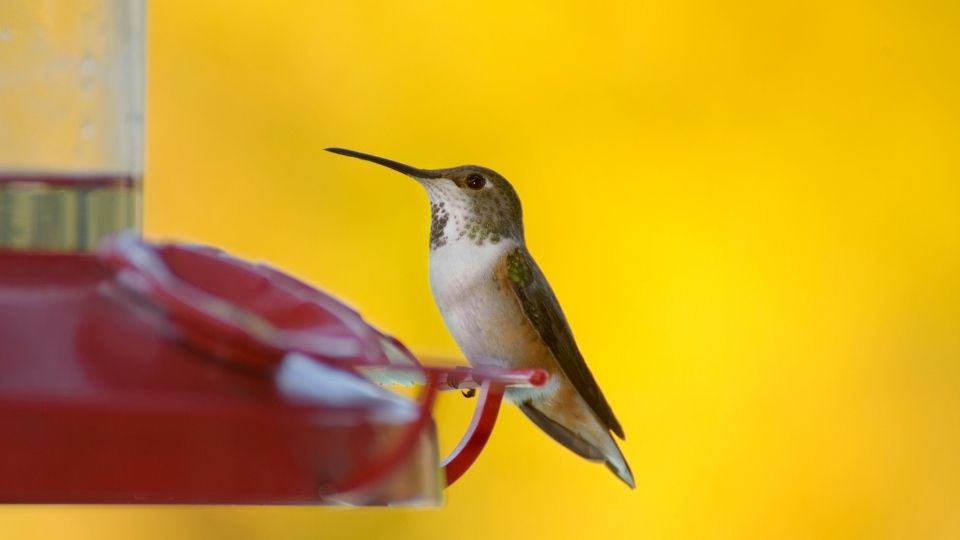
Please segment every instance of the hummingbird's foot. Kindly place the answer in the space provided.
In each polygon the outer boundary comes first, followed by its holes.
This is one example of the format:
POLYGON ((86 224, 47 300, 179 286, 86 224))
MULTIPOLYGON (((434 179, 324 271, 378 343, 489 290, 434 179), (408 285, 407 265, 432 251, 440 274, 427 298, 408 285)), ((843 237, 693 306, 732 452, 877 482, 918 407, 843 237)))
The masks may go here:
POLYGON ((466 398, 473 398, 476 394, 476 389, 474 388, 469 388, 471 389, 463 390, 461 391, 462 395, 466 398))

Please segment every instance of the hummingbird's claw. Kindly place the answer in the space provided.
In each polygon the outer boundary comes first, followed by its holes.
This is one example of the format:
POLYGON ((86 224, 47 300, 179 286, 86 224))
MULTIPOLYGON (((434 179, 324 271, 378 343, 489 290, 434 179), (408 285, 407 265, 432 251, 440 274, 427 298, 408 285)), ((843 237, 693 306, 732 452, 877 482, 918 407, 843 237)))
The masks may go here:
POLYGON ((473 398, 476 394, 476 390, 475 388, 471 388, 469 389, 463 390, 461 391, 462 395, 466 398, 473 398))

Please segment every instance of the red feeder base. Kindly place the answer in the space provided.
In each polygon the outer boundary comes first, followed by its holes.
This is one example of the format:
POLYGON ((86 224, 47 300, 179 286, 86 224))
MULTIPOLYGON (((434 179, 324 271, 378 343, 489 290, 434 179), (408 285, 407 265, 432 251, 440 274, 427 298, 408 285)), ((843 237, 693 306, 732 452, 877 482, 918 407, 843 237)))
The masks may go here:
POLYGON ((437 503, 442 493, 437 466, 436 442, 428 408, 406 401, 339 368, 319 361, 288 365, 293 360, 256 351, 264 360, 263 366, 235 363, 183 338, 161 311, 135 306, 138 300, 119 292, 113 271, 92 255, 0 252, 0 417, 0 502, 33 503, 186 503, 271 504, 343 502, 366 504, 437 503), (351 379, 334 398, 321 387, 312 392, 291 391, 288 382, 311 377, 311 369, 326 370, 351 379), (393 455, 394 465, 371 479, 364 471, 384 469, 380 464, 393 455))

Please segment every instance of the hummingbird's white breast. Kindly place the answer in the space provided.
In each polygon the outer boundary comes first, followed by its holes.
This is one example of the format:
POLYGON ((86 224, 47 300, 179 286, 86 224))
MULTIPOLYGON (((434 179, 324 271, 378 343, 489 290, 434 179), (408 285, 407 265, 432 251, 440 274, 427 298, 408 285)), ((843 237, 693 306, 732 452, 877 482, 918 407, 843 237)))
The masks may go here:
POLYGON ((501 342, 503 325, 516 324, 511 320, 515 311, 507 302, 516 302, 499 290, 492 276, 497 265, 506 252, 517 245, 515 241, 507 239, 497 243, 488 242, 478 245, 474 242, 463 239, 452 241, 430 252, 430 282, 433 295, 448 329, 461 350, 472 364, 485 363, 513 364, 501 342))
MULTIPOLYGON (((504 256, 520 244, 514 239, 504 239, 497 243, 486 242, 480 245, 462 238, 430 251, 430 281, 433 295, 446 325, 461 351, 472 365, 489 364, 512 368, 544 368, 556 376, 556 367, 547 348, 525 317, 514 292, 505 286, 496 278, 497 268, 504 256)), ((551 376, 547 384, 541 388, 511 389, 507 397, 516 401, 553 393, 560 383, 560 377, 551 376)))

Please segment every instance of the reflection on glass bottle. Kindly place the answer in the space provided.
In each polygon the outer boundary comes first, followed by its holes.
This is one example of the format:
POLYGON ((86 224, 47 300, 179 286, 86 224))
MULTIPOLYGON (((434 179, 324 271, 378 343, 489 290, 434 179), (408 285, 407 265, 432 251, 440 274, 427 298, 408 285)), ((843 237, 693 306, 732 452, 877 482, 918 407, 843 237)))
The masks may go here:
POLYGON ((47 251, 86 251, 95 249, 99 240, 107 235, 121 230, 140 227, 140 199, 139 178, 119 176, 89 176, 43 175, 36 173, 9 174, 0 174, 0 249, 27 249, 47 251))

